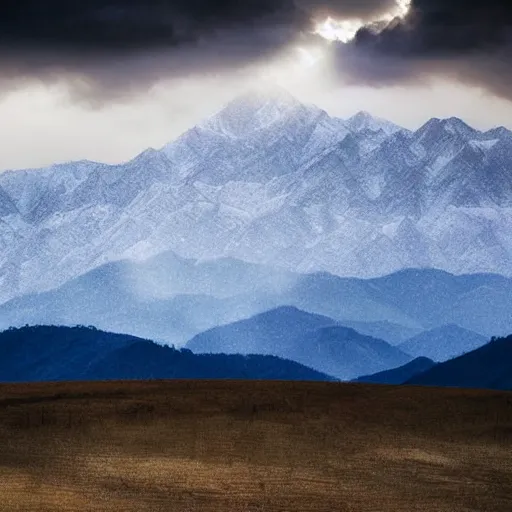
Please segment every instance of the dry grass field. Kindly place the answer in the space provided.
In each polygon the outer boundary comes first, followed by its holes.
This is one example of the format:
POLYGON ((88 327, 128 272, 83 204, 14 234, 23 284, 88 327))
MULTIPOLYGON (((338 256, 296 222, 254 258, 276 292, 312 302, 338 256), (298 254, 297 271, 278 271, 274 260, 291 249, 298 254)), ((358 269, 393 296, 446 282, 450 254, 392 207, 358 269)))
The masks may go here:
POLYGON ((328 383, 209 381, 156 381, 148 382, 65 383, 0 385, 0 511, 139 511, 330 511, 406 512, 512 511, 512 393, 482 391, 328 383))

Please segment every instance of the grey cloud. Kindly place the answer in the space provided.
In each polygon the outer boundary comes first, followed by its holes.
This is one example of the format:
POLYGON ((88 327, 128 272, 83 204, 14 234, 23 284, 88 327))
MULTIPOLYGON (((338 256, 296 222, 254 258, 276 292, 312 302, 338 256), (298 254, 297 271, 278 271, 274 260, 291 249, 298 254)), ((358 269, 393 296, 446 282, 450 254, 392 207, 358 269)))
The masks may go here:
POLYGON ((114 0, 85 0, 72 2, 68 0, 5 0, 6 5, 0 18, 0 88, 7 90, 17 86, 23 80, 42 80, 48 82, 66 80, 75 96, 99 103, 107 99, 119 99, 144 90, 160 79, 231 69, 268 58, 297 39, 311 37, 312 17, 327 15, 367 18, 385 9, 394 2, 390 0, 114 0))
POLYGON ((413 0, 410 14, 403 21, 396 21, 377 31, 368 25, 359 31, 354 41, 348 44, 335 44, 332 49, 340 76, 350 83, 362 83, 374 86, 423 81, 432 76, 443 76, 481 87, 498 96, 512 100, 512 90, 509 85, 512 81, 512 3, 499 0, 413 0))
MULTIPOLYGON (((361 18, 368 21, 391 9, 395 0, 81 0, 4 0, 0 21, 0 92, 14 89, 23 81, 42 80, 48 82, 64 81, 70 85, 74 98, 100 105, 106 101, 119 100, 143 92, 161 79, 232 70, 268 59, 293 42, 316 40, 311 33, 313 21, 328 15, 339 18, 361 18)), ((353 84, 366 84, 375 87, 427 80, 430 76, 441 76, 480 86, 499 96, 512 99, 512 3, 501 0, 413 0, 409 16, 380 27, 368 23, 350 44, 335 43, 330 46, 334 59, 333 68, 339 80, 353 84)))

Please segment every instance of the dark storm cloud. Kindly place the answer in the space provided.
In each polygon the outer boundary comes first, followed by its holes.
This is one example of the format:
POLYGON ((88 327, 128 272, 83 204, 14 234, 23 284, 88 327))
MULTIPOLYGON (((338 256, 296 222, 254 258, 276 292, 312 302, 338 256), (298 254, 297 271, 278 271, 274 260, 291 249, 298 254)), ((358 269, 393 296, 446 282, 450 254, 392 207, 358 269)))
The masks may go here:
MULTIPOLYGON (((11 90, 24 81, 39 80, 50 82, 65 80, 75 97, 97 102, 121 98, 142 91, 161 79, 233 69, 269 58, 292 42, 316 39, 311 33, 314 21, 325 17, 375 19, 394 8, 394 0, 18 0, 3 0, 0 9, 0 90, 11 90)), ((426 80, 430 76, 450 77, 481 86, 498 95, 512 99, 512 0, 413 0, 410 14, 405 18, 379 27, 367 24, 350 44, 335 43, 331 47, 335 58, 334 67, 345 82, 378 86, 426 80)))
POLYGON ((369 26, 359 31, 354 41, 347 45, 335 44, 334 52, 340 71, 349 82, 382 85, 413 81, 422 81, 428 76, 441 75, 482 87, 499 96, 512 100, 512 2, 505 0, 413 0, 409 15, 401 21, 397 20, 379 31, 369 26))
POLYGON ((381 13, 393 4, 392 0, 111 0, 4 0, 0 12, 0 87, 9 88, 17 85, 22 80, 56 81, 64 78, 71 83, 75 94, 98 100, 132 94, 162 78, 233 68, 268 57, 299 37, 311 37, 312 17, 328 15, 368 18, 381 13))

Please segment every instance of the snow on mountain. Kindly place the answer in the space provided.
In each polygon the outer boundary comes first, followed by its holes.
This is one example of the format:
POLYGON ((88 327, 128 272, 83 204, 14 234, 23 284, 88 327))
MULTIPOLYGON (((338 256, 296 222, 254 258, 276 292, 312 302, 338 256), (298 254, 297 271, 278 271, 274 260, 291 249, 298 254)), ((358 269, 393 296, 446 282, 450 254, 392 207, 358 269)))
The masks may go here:
POLYGON ((367 131, 378 132, 381 130, 388 136, 405 129, 387 120, 372 116, 372 115, 365 111, 361 111, 348 119, 347 124, 352 131, 358 132, 367 131))
POLYGON ((247 93, 229 103, 223 110, 160 149, 148 149, 130 161, 116 166, 84 161, 36 169, 0 173, 0 302, 24 293, 51 289, 106 262, 124 258, 143 259, 170 249, 183 257, 209 259, 226 256, 305 272, 326 270, 339 275, 367 277, 386 274, 407 267, 433 267, 455 272, 494 272, 512 275, 512 138, 507 130, 496 129, 481 133, 455 118, 431 120, 414 133, 363 112, 347 120, 333 118, 315 106, 302 104, 282 88, 247 93))
POLYGON ((499 139, 491 139, 487 140, 472 140, 470 141, 470 145, 479 149, 486 150, 492 148, 495 144, 499 142, 499 139))
POLYGON ((506 128, 502 126, 500 126, 491 129, 485 132, 485 136, 489 138, 498 137, 496 138, 502 139, 507 138, 512 139, 512 131, 511 131, 506 128))

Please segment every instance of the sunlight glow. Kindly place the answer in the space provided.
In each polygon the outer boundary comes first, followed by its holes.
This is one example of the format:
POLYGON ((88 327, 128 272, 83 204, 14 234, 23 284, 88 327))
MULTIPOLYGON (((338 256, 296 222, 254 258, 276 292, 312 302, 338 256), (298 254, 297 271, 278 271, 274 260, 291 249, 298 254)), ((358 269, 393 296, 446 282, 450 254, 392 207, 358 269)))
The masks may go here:
POLYGON ((285 88, 299 84, 308 84, 311 82, 318 82, 324 71, 327 60, 327 56, 325 44, 320 45, 302 46, 292 45, 269 61, 255 69, 257 80, 267 83, 275 84, 285 88))
POLYGON ((300 65, 307 68, 315 65, 323 56, 321 51, 317 48, 312 49, 310 48, 299 47, 297 50, 299 54, 299 61, 300 65))
MULTIPOLYGON (((317 24, 314 33, 329 41, 339 41, 347 43, 353 40, 358 30, 367 23, 360 19, 336 20, 329 17, 322 22, 317 24)), ((395 0, 396 4, 394 9, 390 12, 386 13, 383 17, 373 20, 369 20, 369 23, 377 22, 384 22, 388 23, 392 21, 396 18, 404 19, 410 11, 412 0, 395 0)))
POLYGON ((353 39, 357 32, 364 24, 362 20, 343 20, 339 21, 329 17, 325 21, 316 27, 315 33, 330 41, 339 41, 346 43, 353 39))

